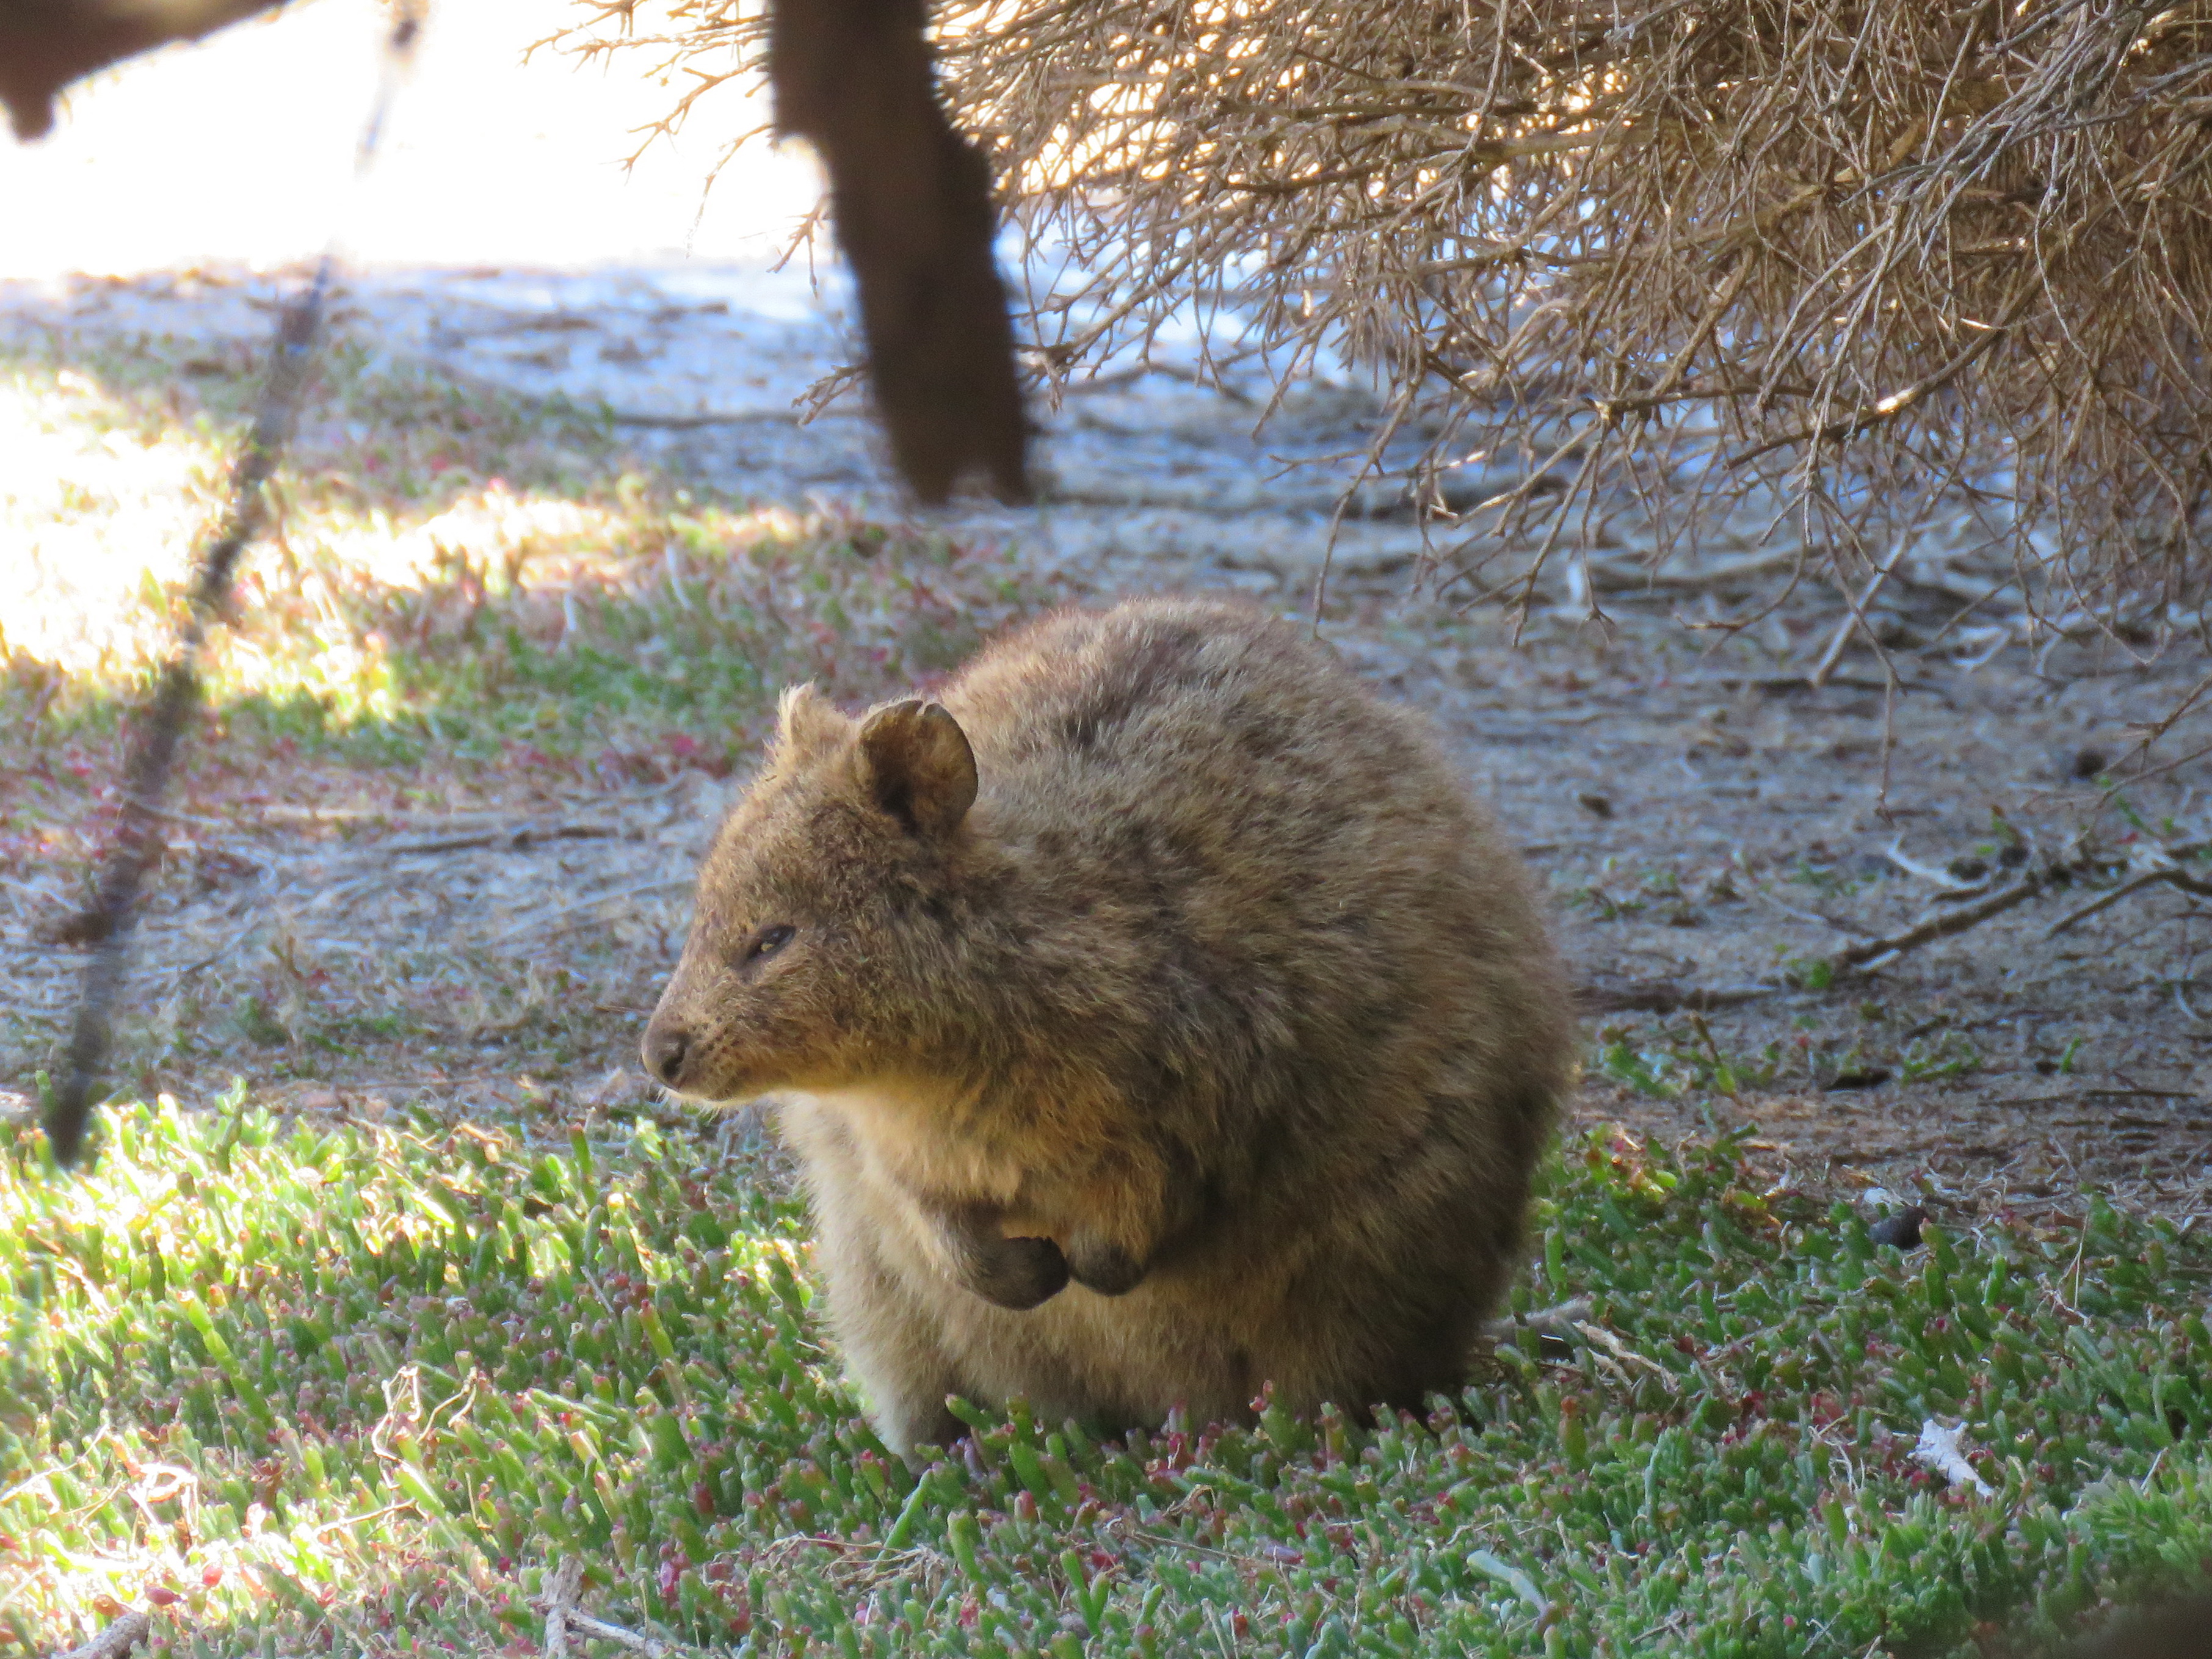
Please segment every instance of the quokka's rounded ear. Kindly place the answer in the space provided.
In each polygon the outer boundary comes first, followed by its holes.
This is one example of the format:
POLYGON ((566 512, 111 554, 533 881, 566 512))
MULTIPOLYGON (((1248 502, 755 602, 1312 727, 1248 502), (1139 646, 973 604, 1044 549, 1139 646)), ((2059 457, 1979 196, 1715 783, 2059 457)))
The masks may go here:
POLYGON ((971 746, 955 718, 939 704, 911 699, 876 709, 863 720, 858 738, 858 760, 861 781, 876 803, 916 835, 945 836, 958 825, 975 800, 979 783, 971 746))
POLYGON ((854 723, 810 683, 787 688, 780 697, 776 748, 799 755, 812 755, 830 751, 850 738, 854 723))

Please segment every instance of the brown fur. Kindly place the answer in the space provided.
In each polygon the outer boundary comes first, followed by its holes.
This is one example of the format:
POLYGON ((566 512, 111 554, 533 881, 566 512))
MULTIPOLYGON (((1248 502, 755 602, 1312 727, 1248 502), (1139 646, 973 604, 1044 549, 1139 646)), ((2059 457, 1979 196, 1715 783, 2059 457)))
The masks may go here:
POLYGON ((811 1188, 833 1323, 886 1442, 902 1451, 955 1433, 948 1393, 1122 1425, 1156 1422, 1180 1402, 1198 1419, 1243 1417, 1266 1382, 1287 1406, 1409 1404, 1460 1382, 1471 1340, 1512 1273, 1530 1173, 1570 1072, 1568 1000, 1521 868, 1413 713, 1379 702, 1296 629, 1238 606, 1159 599, 1052 617, 981 653, 931 703, 892 704, 854 722, 805 687, 787 694, 769 766, 726 819, 702 872, 695 927, 646 1036, 647 1063, 682 1092, 718 1102, 782 1092, 781 1122, 811 1188))

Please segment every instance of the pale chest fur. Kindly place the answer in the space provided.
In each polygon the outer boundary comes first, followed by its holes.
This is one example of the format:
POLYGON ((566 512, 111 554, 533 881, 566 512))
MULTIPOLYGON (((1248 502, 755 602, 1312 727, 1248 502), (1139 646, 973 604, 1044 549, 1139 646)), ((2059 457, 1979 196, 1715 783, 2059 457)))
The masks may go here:
POLYGON ((1011 1206, 1022 1187, 1024 1172, 1012 1158, 980 1139, 947 1129, 969 1115, 972 1099, 950 1086, 923 1080, 898 1079, 805 1092, 789 1097, 782 1114, 787 1133, 805 1156, 823 1136, 835 1135, 847 1146, 869 1185, 890 1194, 930 1194, 1011 1206))

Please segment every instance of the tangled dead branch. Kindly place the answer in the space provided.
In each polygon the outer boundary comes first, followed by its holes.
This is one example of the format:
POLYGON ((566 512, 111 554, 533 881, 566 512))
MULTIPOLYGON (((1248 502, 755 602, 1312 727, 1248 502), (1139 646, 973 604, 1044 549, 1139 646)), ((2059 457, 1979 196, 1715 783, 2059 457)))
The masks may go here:
POLYGON ((2203 857, 2209 849, 2205 842, 2166 842, 2144 837, 2118 854, 2102 851, 2080 837, 2063 854, 2040 860, 2025 840, 2014 842, 2014 878, 1987 889, 1960 883, 1945 872, 1906 859, 1894 848, 1887 856, 1901 869, 1939 886, 1950 908, 1938 908, 1911 927, 1892 935, 1866 937, 1828 957, 1829 968, 1842 974, 1877 968, 1908 952, 1966 932, 2045 894, 2087 882, 2108 881, 2115 884, 2049 924, 2045 936, 2052 938, 2139 892, 2161 884, 2197 898, 2212 897, 2212 884, 2186 870, 2184 861, 2203 857))
MULTIPOLYGON (((1559 549, 1598 539, 1607 502, 1637 494, 1692 530, 1716 504, 1773 498, 1799 509, 1787 532, 1863 576, 1940 501, 1965 501, 2065 605, 2191 598, 2201 574, 2211 465, 2212 4, 2099 0, 1925 5, 1918 0, 1510 0, 1474 8, 1391 0, 939 0, 936 29, 950 101, 990 152, 1028 231, 1075 254, 1074 285, 1037 299, 1028 323, 1045 369, 1061 377, 1150 335, 1177 307, 1228 307, 1262 330, 1286 374, 1331 350, 1371 368, 1388 393, 1387 428, 1424 435, 1426 504, 1463 537, 1446 555, 1480 588, 1507 596, 1559 549), (1455 470, 1518 465, 1527 482, 1474 505, 1451 490, 1455 470)), ((695 78, 677 115, 759 52, 757 0, 582 0, 586 50, 629 41, 695 78)))

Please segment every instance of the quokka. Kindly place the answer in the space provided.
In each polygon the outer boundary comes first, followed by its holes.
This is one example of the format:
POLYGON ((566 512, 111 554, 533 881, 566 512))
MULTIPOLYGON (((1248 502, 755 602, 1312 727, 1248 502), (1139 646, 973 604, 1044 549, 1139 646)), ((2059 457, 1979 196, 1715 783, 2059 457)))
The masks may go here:
POLYGON ((852 719, 806 686, 786 693, 767 767, 724 822, 701 872, 693 930, 642 1042, 647 1066, 677 1092, 719 1103, 773 1095, 811 1192, 832 1325, 884 1442, 904 1454, 957 1435, 949 1394, 1119 1427, 1155 1424, 1180 1404, 1194 1421, 1247 1418, 1264 1386, 1291 1408, 1410 1405, 1461 1383, 1473 1341, 1516 1267, 1530 1177, 1571 1073, 1570 1000, 1522 866, 1414 713, 1379 701, 1297 629, 1236 605, 1159 599, 1054 616, 985 650, 929 702, 899 701, 852 719))

